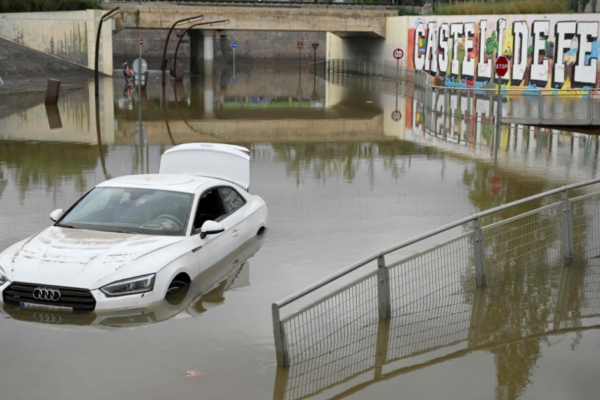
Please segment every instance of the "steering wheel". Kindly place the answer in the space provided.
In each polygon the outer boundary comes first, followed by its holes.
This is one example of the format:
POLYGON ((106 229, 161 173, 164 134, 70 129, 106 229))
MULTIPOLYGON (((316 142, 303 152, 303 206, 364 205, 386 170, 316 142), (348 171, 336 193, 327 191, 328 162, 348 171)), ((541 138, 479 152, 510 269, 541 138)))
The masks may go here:
MULTIPOLYGON (((176 230, 181 230, 183 227, 183 223, 177 218, 171 215, 167 214, 163 214, 156 217, 151 221, 154 221, 163 218, 171 221, 175 223, 176 227, 176 230)), ((143 225, 142 224, 142 228, 146 225, 150 222, 149 220, 149 222, 143 225)))

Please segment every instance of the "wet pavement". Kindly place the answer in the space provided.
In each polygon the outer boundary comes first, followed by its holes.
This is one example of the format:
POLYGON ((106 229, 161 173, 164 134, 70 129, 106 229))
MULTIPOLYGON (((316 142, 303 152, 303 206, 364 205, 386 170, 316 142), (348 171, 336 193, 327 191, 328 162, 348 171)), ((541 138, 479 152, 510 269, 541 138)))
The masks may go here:
MULTIPOLYGON (((592 264, 565 279, 560 271, 530 281, 525 287, 508 278, 478 299, 465 297, 464 304, 483 303, 478 317, 480 332, 463 348, 442 347, 429 355, 384 366, 378 377, 367 371, 342 381, 331 378, 325 390, 311 390, 314 380, 277 370, 272 335, 271 304, 378 250, 467 215, 569 183, 598 177, 599 136, 516 125, 502 125, 497 142, 492 121, 484 114, 472 120, 428 112, 407 87, 403 96, 368 89, 368 85, 331 84, 308 69, 229 66, 215 69, 215 76, 186 78, 179 86, 168 82, 164 89, 155 73, 145 91, 125 91, 121 79, 102 79, 99 103, 94 102, 93 83, 62 93, 57 110, 27 101, 0 120, 0 250, 48 226, 50 211, 69 206, 91 187, 113 176, 157 171, 161 153, 175 144, 194 141, 227 142, 247 146, 252 152, 251 191, 264 198, 269 208, 271 226, 264 243, 253 243, 196 283, 176 304, 161 303, 152 312, 141 314, 67 316, 56 313, 25 313, 6 307, 0 314, 0 357, 11 362, 0 365, 0 389, 14 399, 49 398, 73 399, 128 398, 132 399, 187 398, 233 399, 298 398, 417 398, 478 399, 591 398, 600 388, 594 373, 600 365, 597 350, 600 307, 593 295, 600 266, 592 264), (542 289, 562 285, 572 294, 559 302, 542 289), (554 308, 562 303, 569 314, 557 322, 542 311, 554 308), (394 110, 402 112, 399 122, 391 118, 394 110), (500 177, 500 185, 490 186, 493 177, 500 177)), ((441 338, 447 333, 440 331, 432 339, 441 338)))

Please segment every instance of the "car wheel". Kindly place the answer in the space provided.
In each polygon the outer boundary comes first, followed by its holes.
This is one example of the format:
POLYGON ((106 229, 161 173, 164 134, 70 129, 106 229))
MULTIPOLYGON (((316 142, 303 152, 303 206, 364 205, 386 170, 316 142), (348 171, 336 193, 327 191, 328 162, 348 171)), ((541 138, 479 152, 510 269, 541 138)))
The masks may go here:
POLYGON ((190 283, 190 278, 185 274, 179 274, 173 279, 168 288, 166 293, 166 297, 173 295, 180 292, 185 288, 189 287, 190 283))

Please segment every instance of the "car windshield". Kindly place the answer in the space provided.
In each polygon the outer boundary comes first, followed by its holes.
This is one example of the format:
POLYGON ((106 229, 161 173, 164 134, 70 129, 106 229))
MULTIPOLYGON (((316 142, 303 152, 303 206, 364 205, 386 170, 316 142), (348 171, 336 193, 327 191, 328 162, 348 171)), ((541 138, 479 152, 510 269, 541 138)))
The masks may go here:
POLYGON ((73 207, 59 222, 57 226, 72 228, 129 233, 138 233, 154 235, 160 235, 181 236, 185 234, 185 228, 193 198, 193 194, 158 190, 152 190, 136 188, 123 188, 99 187, 92 190, 73 207))

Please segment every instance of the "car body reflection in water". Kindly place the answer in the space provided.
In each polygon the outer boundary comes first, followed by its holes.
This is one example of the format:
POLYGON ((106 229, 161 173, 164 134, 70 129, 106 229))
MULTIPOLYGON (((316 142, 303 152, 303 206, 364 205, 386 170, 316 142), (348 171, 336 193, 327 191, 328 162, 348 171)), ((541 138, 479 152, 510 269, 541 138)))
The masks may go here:
POLYGON ((197 317, 225 301, 224 293, 229 290, 250 285, 250 264, 249 260, 261 247, 267 235, 263 235, 254 237, 214 266, 203 272, 188 286, 171 295, 165 299, 147 308, 108 311, 104 312, 97 311, 90 313, 74 313, 28 309, 4 304, 0 310, 13 319, 35 323, 67 326, 94 326, 99 329, 106 328, 133 328, 174 319, 197 317))

